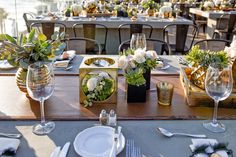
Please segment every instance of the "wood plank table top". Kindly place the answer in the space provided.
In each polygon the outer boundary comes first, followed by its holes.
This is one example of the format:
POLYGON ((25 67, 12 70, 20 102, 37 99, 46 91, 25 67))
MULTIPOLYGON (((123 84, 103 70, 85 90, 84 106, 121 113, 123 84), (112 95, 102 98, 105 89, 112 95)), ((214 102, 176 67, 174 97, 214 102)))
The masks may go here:
MULTIPOLYGON (((46 118, 56 120, 86 120, 97 119, 101 110, 104 109, 108 110, 114 109, 117 113, 119 119, 206 119, 211 117, 213 111, 213 107, 189 107, 185 102, 183 88, 180 82, 179 76, 152 76, 151 90, 153 89, 158 81, 166 81, 175 84, 173 102, 171 106, 161 106, 157 105, 157 95, 156 91, 151 91, 147 92, 147 103, 131 104, 127 104, 126 99, 125 79, 121 76, 118 79, 118 100, 117 104, 101 104, 88 108, 84 108, 79 102, 79 76, 56 76, 56 85, 54 93, 46 102, 45 105, 46 118)), ((40 113, 39 103, 26 97, 24 93, 20 92, 16 85, 14 76, 0 76, 0 119, 4 120, 30 120, 39 119, 40 113)), ((219 117, 225 119, 235 119, 236 115, 236 109, 230 108, 219 108, 219 117)))

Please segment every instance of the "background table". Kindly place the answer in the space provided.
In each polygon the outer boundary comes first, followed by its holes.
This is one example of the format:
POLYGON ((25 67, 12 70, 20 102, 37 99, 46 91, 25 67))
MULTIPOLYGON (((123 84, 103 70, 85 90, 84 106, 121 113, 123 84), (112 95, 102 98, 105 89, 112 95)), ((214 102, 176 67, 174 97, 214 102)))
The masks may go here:
MULTIPOLYGON (((236 14, 236 11, 203 11, 199 8, 190 8, 190 13, 194 14, 207 18, 207 24, 206 33, 206 37, 209 39, 211 39, 214 32, 215 26, 216 28, 217 20, 217 19, 221 17, 223 15, 236 14)), ((226 15, 225 19, 227 17, 226 15)))
MULTIPOLYGON (((142 155, 148 157, 158 157, 162 154, 162 157, 185 157, 190 156, 191 152, 189 146, 191 143, 191 138, 187 137, 176 137, 168 138, 156 132, 156 127, 162 127, 174 131, 193 133, 200 134, 206 134, 208 138, 214 138, 221 142, 224 141, 229 142, 228 148, 232 149, 235 155, 236 149, 236 140, 235 142, 236 134, 236 120, 228 120, 226 121, 221 121, 227 126, 227 131, 224 133, 211 133, 204 129, 202 125, 203 121, 120 121, 119 123, 122 127, 122 132, 126 139, 134 139, 135 145, 141 148, 142 155)), ((0 126, 0 131, 13 132, 19 132, 23 134, 23 138, 21 138, 21 143, 17 153, 16 157, 37 157, 35 156, 44 157, 49 156, 50 154, 56 146, 62 146, 68 141, 70 141, 72 145, 70 147, 67 157, 74 157, 78 156, 75 151, 73 147, 73 142, 76 135, 83 130, 94 125, 98 121, 57 121, 55 130, 47 136, 37 136, 32 133, 32 125, 36 123, 36 121, 1 121, 0 126)), ((125 157, 125 149, 124 149, 118 157, 125 157)))
MULTIPOLYGON (((129 23, 148 24, 152 25, 154 29, 152 33, 152 38, 162 40, 162 36, 163 32, 162 31, 164 27, 168 24, 173 24, 171 23, 178 24, 192 24, 192 21, 180 17, 175 19, 171 19, 153 18, 140 18, 139 17, 137 21, 132 21, 128 18, 119 17, 115 20, 110 18, 96 18, 96 20, 91 20, 91 18, 84 18, 74 19, 72 17, 68 18, 62 18, 58 20, 55 20, 55 22, 59 22, 65 24, 67 28, 67 33, 69 37, 74 37, 73 31, 71 30, 72 26, 76 23, 95 23, 102 24, 108 27, 107 46, 107 54, 118 54, 119 40, 118 29, 119 25, 126 23, 129 23)), ((49 18, 44 18, 40 19, 29 19, 29 24, 36 22, 54 22, 49 18)), ((130 37, 129 38, 128 27, 125 34, 124 32, 125 38, 125 39, 129 39, 130 37)), ((101 40, 96 39, 99 41, 101 40)), ((100 34, 102 33, 101 31, 100 34)))

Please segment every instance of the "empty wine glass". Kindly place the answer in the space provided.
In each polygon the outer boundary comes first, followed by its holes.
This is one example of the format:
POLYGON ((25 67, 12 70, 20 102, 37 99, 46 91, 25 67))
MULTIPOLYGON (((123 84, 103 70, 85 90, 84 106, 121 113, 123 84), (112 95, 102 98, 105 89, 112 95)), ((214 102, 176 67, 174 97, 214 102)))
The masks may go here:
POLYGON ((139 49, 147 50, 146 49, 146 38, 144 33, 136 33, 132 34, 132 35, 130 43, 130 48, 134 50, 139 49))
POLYGON ((38 135, 44 135, 50 133, 55 127, 55 123, 50 121, 46 122, 45 120, 44 107, 44 101, 50 97, 53 93, 54 89, 54 76, 52 63, 38 62, 35 63, 30 65, 28 68, 26 83, 27 87, 27 93, 28 91, 30 97, 35 100, 40 102, 41 122, 40 124, 37 124, 33 126, 33 133, 37 134, 38 135))
POLYGON ((206 93, 213 99, 214 99, 215 104, 214 109, 213 118, 211 122, 207 122, 203 123, 203 126, 207 129, 212 132, 218 133, 221 132, 225 132, 226 129, 224 125, 221 123, 217 121, 217 115, 218 105, 219 101, 225 100, 231 94, 233 85, 232 70, 231 66, 229 64, 227 67, 223 67, 218 64, 211 64, 208 69, 206 75, 205 81, 205 85, 206 93))

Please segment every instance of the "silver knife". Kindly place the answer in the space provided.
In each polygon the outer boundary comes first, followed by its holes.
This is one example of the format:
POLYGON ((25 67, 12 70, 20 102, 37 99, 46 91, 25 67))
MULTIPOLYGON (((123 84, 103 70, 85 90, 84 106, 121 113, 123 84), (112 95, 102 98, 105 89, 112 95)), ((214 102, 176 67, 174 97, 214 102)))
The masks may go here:
POLYGON ((60 152, 61 147, 59 146, 55 148, 51 154, 50 157, 58 157, 58 156, 60 152))
POLYGON ((66 157, 70 144, 70 142, 67 142, 63 147, 59 155, 59 157, 66 157))

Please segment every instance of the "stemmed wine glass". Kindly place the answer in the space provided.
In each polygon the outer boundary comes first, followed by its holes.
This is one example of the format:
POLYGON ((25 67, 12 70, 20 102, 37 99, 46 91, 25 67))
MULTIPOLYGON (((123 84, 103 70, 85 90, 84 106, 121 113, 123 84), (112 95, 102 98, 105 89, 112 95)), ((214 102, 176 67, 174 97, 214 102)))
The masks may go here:
POLYGON ((216 63, 210 65, 207 71, 205 81, 205 85, 206 93, 213 99, 214 99, 215 104, 214 109, 213 118, 211 122, 207 122, 203 123, 203 126, 210 131, 216 133, 225 132, 226 129, 224 125, 221 123, 217 121, 217 115, 218 105, 219 101, 225 100, 231 94, 233 86, 232 70, 231 65, 226 66, 228 67, 223 67, 216 63))
POLYGON ((130 43, 130 48, 134 50, 139 49, 147 50, 146 49, 146 38, 144 33, 136 33, 132 34, 132 35, 130 43))
POLYGON ((53 93, 55 84, 54 81, 54 76, 52 63, 38 62, 35 63, 30 65, 29 64, 27 75, 26 84, 27 88, 27 92, 28 92, 30 97, 35 100, 40 102, 41 122, 40 124, 37 124, 33 126, 33 133, 37 134, 38 135, 44 135, 50 133, 55 127, 55 123, 50 121, 46 122, 45 120, 44 107, 44 101, 50 97, 53 93))

